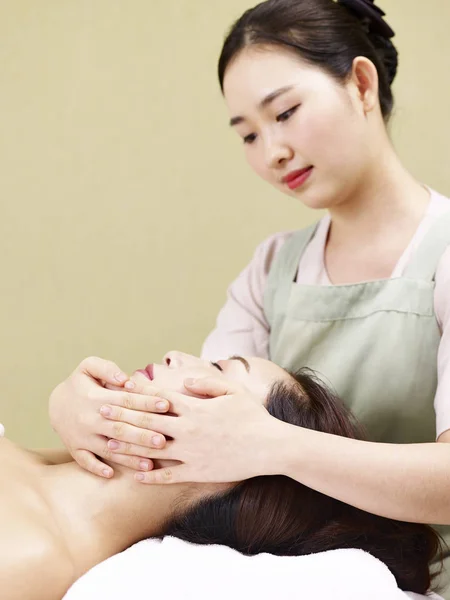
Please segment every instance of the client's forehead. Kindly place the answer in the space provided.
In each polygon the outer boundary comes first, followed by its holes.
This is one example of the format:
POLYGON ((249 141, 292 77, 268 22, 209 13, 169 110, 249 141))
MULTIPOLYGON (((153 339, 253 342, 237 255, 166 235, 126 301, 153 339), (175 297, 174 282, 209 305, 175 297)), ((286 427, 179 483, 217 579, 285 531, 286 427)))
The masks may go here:
POLYGON ((274 381, 288 380, 292 379, 291 375, 284 369, 278 365, 266 359, 255 357, 244 357, 250 365, 250 372, 256 376, 267 381, 274 381))
POLYGON ((235 382, 241 384, 265 405, 273 385, 279 383, 286 382, 292 378, 285 370, 270 361, 260 358, 255 357, 233 356, 228 359, 228 366, 224 366, 224 376, 235 382), (239 368, 236 364, 240 364, 239 368))

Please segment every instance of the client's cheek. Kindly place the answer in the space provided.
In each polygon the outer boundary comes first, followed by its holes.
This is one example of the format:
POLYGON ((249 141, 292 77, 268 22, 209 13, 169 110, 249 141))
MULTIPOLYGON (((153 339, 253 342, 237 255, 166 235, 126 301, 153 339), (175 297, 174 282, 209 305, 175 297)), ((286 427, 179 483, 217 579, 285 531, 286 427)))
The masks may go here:
POLYGON ((251 384, 247 383, 246 386, 252 395, 259 400, 262 405, 265 405, 268 396, 273 384, 275 383, 275 379, 269 383, 256 382, 252 382, 251 384))

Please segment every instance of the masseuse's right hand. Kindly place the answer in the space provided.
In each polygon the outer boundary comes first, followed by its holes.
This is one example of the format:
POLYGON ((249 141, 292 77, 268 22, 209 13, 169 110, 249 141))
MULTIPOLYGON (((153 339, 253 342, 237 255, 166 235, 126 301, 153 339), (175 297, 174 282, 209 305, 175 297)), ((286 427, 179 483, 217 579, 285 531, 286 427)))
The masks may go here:
MULTIPOLYGON (((50 421, 53 428, 58 434, 76 462, 84 469, 96 475, 106 478, 113 477, 114 471, 110 466, 101 461, 98 457, 129 467, 136 471, 147 471, 153 468, 152 461, 147 458, 132 456, 112 454, 108 447, 108 439, 120 437, 120 431, 114 431, 109 422, 100 415, 100 408, 105 404, 133 407, 134 396, 122 388, 129 378, 115 363, 95 357, 83 360, 69 378, 55 388, 50 397, 49 408, 50 421), (106 389, 105 385, 109 387, 113 386, 116 390, 106 389)), ((161 412, 154 406, 156 399, 148 397, 148 408, 153 412, 161 412)), ((160 435, 161 443, 157 448, 162 448, 166 439, 160 435)), ((152 440, 152 432, 148 431, 149 439, 152 440)))

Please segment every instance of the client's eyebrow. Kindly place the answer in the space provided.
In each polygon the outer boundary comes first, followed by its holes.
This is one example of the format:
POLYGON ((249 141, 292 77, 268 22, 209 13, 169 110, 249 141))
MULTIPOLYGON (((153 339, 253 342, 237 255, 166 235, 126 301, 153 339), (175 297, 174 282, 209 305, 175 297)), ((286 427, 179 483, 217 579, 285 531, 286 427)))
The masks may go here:
POLYGON ((244 358, 240 356, 233 356, 228 359, 231 360, 240 361, 244 366, 247 372, 249 373, 250 371, 250 366, 247 360, 244 358))

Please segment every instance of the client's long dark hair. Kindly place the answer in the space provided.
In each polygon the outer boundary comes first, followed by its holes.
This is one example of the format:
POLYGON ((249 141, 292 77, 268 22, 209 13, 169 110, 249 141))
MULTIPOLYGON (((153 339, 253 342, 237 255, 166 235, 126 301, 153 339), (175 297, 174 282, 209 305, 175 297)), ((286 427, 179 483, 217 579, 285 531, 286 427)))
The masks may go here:
MULTIPOLYGON (((318 492, 284 476, 263 476, 244 481, 225 493, 205 499, 169 524, 165 534, 198 544, 223 544, 247 555, 266 553, 282 556, 304 555, 342 548, 357 548, 368 552, 386 564, 395 577, 400 589, 425 594, 431 583, 429 563, 440 552, 440 538, 430 526, 392 520, 368 513, 318 492)), ((273 417, 297 426, 355 439, 365 439, 363 431, 340 401, 309 371, 303 370, 293 376, 293 383, 276 383, 269 394, 267 409, 273 417)))

